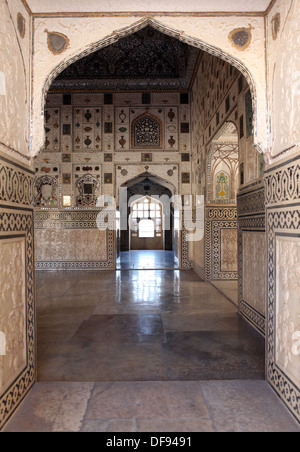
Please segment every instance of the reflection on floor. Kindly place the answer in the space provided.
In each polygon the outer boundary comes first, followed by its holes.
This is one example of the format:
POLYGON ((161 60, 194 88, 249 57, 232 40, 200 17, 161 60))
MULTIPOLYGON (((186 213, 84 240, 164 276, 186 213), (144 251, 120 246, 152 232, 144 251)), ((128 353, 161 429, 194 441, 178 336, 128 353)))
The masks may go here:
POLYGON ((297 424, 264 380, 264 339, 240 317, 235 306, 209 283, 202 282, 192 271, 164 270, 134 271, 109 272, 38 272, 37 278, 38 372, 38 382, 4 431, 108 431, 118 432, 141 431, 181 432, 196 431, 297 431, 297 424))
POLYGON ((120 256, 117 260, 117 268, 120 269, 178 269, 178 264, 177 260, 173 251, 146 250, 132 250, 127 252, 121 252, 120 256))
POLYGON ((191 271, 167 270, 114 271, 110 272, 52 272, 38 273, 37 308, 38 340, 38 381, 94 381, 183 380, 264 378, 264 339, 240 317, 235 306, 209 283, 203 282, 191 271))

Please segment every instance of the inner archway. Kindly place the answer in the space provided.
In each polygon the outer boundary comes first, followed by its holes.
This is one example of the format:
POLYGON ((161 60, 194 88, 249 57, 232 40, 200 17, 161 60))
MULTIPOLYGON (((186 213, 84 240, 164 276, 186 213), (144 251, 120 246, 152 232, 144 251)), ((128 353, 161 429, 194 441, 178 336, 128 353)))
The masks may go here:
POLYGON ((179 267, 178 252, 175 248, 174 213, 174 199, 172 199, 174 188, 171 184, 158 177, 146 172, 124 184, 122 188, 126 189, 127 212, 126 221, 127 228, 120 230, 117 234, 120 239, 118 244, 117 255, 117 268, 122 269, 173 269, 179 267))

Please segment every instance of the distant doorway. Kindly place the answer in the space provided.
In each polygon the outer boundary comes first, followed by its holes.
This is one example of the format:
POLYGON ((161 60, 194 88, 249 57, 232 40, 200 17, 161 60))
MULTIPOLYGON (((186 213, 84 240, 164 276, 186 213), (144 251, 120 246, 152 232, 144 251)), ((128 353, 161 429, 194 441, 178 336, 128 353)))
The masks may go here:
POLYGON ((178 260, 175 255, 174 251, 158 250, 132 250, 120 252, 119 258, 117 260, 117 270, 154 270, 179 269, 178 260))
POLYGON ((163 230, 164 232, 164 215, 162 203, 150 196, 145 196, 133 202, 130 207, 129 223, 130 235, 130 242, 129 246, 130 250, 164 250, 165 248, 163 230))
POLYGON ((175 269, 179 268, 179 260, 175 248, 174 225, 174 207, 171 201, 173 192, 171 191, 172 187, 167 187, 166 182, 146 172, 133 180, 126 183, 127 193, 127 230, 119 230, 119 245, 117 253, 117 269, 175 269))

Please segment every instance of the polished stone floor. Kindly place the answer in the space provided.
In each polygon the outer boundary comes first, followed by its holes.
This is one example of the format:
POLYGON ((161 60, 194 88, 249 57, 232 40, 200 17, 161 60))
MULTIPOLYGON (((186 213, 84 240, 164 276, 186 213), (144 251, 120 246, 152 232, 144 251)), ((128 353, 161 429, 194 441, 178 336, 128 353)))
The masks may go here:
POLYGON ((147 250, 137 251, 139 250, 132 250, 125 252, 120 252, 120 256, 117 260, 117 269, 178 269, 178 264, 177 260, 173 251, 147 250))
POLYGON ((235 288, 232 284, 226 287, 227 295, 222 295, 222 288, 200 280, 194 272, 174 270, 125 270, 96 272, 37 272, 37 285, 38 381, 19 409, 7 425, 5 431, 10 432, 66 431, 105 432, 282 431, 300 431, 296 422, 264 379, 264 339, 239 316, 235 304, 229 300, 235 288))
POLYGON ((131 270, 112 272, 49 272, 38 274, 37 298, 38 352, 38 381, 146 381, 183 380, 264 379, 264 339, 240 317, 235 306, 209 283, 200 281, 194 272, 174 270, 131 270))

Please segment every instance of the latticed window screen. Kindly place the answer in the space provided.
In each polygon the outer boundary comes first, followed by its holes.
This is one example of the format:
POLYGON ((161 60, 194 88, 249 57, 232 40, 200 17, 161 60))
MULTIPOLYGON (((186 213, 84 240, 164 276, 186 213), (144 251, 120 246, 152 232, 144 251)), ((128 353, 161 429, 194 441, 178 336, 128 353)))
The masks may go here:
POLYGON ((146 197, 136 202, 132 205, 131 212, 131 226, 132 236, 141 238, 150 237, 154 238, 162 236, 162 204, 155 200, 150 197, 146 197))
POLYGON ((149 115, 144 115, 139 118, 134 122, 133 129, 133 146, 136 148, 161 148, 162 143, 161 142, 161 126, 158 120, 153 117, 149 115))

